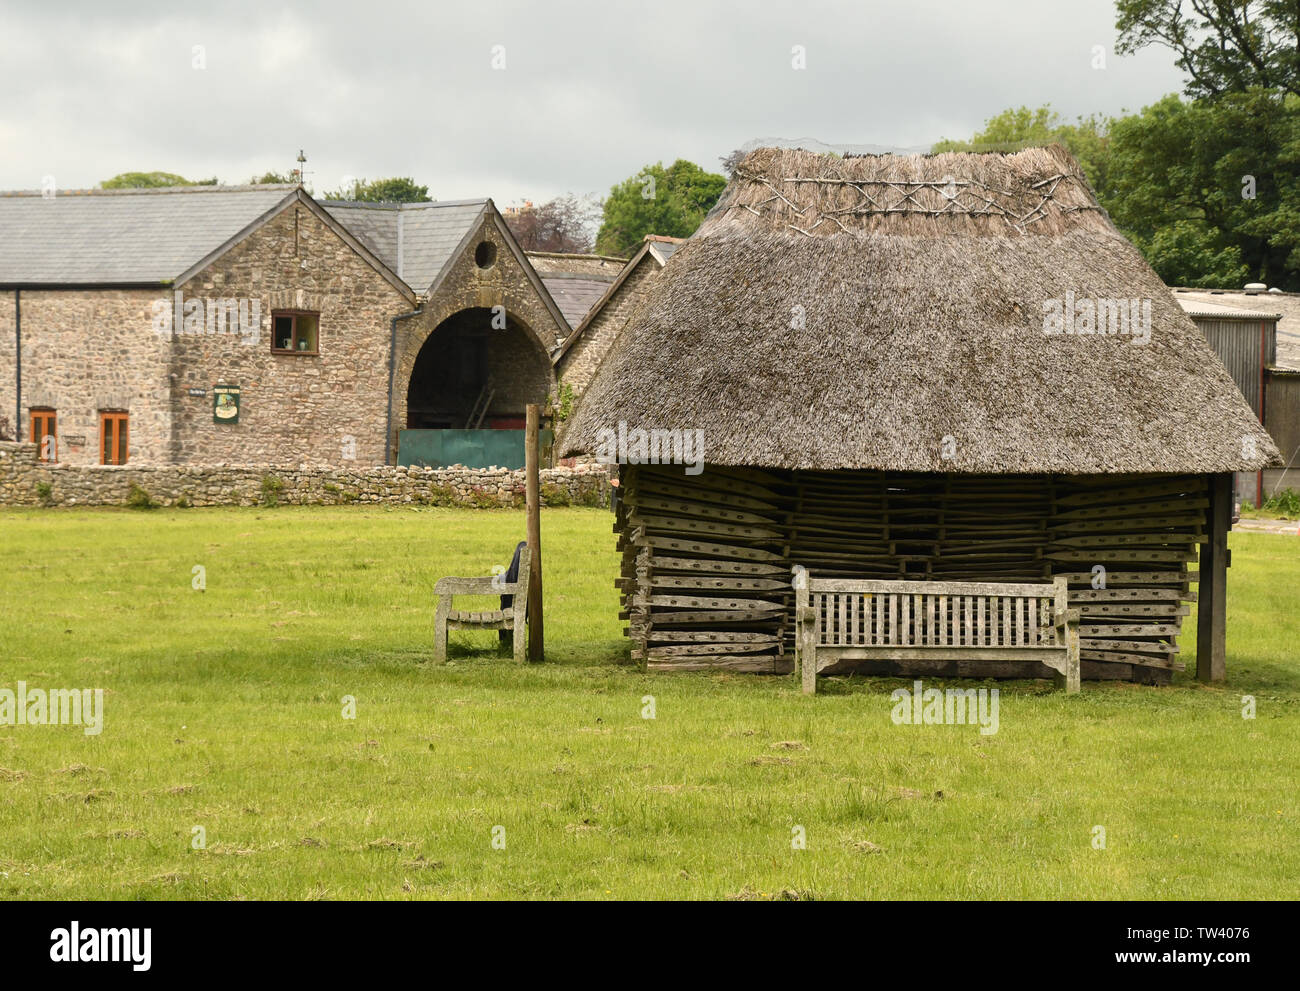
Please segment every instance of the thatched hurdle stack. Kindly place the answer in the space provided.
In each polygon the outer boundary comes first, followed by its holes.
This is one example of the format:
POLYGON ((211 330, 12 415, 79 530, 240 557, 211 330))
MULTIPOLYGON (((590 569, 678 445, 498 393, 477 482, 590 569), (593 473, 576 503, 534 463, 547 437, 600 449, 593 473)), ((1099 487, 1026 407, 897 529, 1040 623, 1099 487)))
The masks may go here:
POLYGON ((1166 678, 1179 667, 1177 636, 1199 595, 1198 666, 1203 677, 1223 676, 1229 474, 1281 462, 1278 452, 1205 339, 1133 246, 1112 226, 1068 153, 1055 146, 1012 154, 838 157, 767 148, 749 154, 700 230, 681 246, 627 324, 561 438, 562 453, 596 452, 598 437, 618 424, 653 432, 702 431, 704 472, 657 464, 627 464, 619 524, 625 616, 636 659, 652 668, 789 669, 792 631, 791 567, 828 577, 938 581, 1039 582, 1066 575, 1071 605, 1080 611, 1083 677, 1166 678))
POLYGON ((1197 546, 1205 539, 1208 496, 1204 476, 1131 476, 1103 486, 1095 479, 888 475, 880 472, 793 473, 717 468, 684 483, 679 468, 646 466, 625 470, 618 531, 624 556, 620 584, 634 659, 652 670, 718 668, 779 673, 791 669, 793 644, 791 573, 801 562, 819 577, 963 581, 1048 582, 1063 575, 1070 583, 1070 605, 1082 611, 1081 654, 1087 678, 1161 680, 1181 668, 1177 638, 1195 596, 1197 546))
POLYGON ((694 477, 650 472, 625 474, 618 530, 623 553, 622 588, 634 659, 651 669, 721 667, 747 671, 775 671, 780 656, 790 574, 781 552, 784 532, 783 496, 766 485, 763 473, 721 468, 694 477))

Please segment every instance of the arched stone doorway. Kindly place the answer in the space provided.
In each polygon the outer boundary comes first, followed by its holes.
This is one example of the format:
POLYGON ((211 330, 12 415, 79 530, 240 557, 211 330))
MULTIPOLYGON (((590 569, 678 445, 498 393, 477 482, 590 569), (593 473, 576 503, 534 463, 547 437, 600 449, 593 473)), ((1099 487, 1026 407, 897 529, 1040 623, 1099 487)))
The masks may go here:
POLYGON ((417 354, 407 385, 405 427, 409 429, 522 429, 527 404, 544 403, 554 381, 551 360, 531 330, 508 314, 503 317, 488 308, 469 308, 448 316, 430 333, 417 354))

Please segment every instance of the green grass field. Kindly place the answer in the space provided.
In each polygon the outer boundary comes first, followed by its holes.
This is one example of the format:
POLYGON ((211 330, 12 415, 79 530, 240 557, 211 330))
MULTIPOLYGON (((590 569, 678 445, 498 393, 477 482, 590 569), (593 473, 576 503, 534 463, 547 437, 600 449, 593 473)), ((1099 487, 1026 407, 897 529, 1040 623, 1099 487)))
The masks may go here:
MULTIPOLYGON (((982 736, 975 726, 895 726, 888 679, 831 680, 811 699, 791 679, 721 674, 648 676, 623 663, 610 514, 591 509, 545 511, 547 664, 517 667, 495 648, 495 635, 452 634, 452 664, 431 665, 433 582, 443 574, 487 574, 523 534, 522 512, 350 508, 0 511, 0 687, 105 688, 104 732, 89 737, 77 726, 0 726, 0 895, 7 898, 1200 898, 1295 897, 1300 888, 1300 540, 1267 534, 1233 534, 1229 592, 1229 683, 1205 688, 1184 675, 1171 688, 1090 684, 1070 698, 1036 682, 1001 683, 1000 732, 982 736), (1257 697, 1257 719, 1242 719, 1242 694, 1257 697), (206 568, 206 591, 191 588, 194 566, 206 568), (355 697, 356 718, 343 719, 343 696, 355 697), (653 695, 656 719, 642 718, 645 695, 653 695), (806 849, 791 848, 796 825, 806 834, 806 849), (1095 825, 1105 827, 1105 849, 1093 848, 1095 825), (504 849, 493 847, 493 827, 504 827, 504 849)), ((1186 634, 1183 658, 1194 671, 1194 633, 1186 634)))

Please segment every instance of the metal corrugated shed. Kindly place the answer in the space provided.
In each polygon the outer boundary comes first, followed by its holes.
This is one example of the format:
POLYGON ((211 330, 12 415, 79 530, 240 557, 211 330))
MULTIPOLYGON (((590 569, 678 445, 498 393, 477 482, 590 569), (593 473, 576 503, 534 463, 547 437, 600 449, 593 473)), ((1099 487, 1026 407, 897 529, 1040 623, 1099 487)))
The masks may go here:
POLYGON ((1176 288, 1173 295, 1189 314, 1194 316, 1193 309, 1210 314, 1217 308, 1235 312, 1255 313, 1268 316, 1280 315, 1276 335, 1276 363, 1281 367, 1300 368, 1300 294, 1267 292, 1249 293, 1238 290, 1213 290, 1176 288))
POLYGON ((1263 384, 1265 369, 1276 363, 1278 321, 1282 315, 1276 311, 1264 312, 1189 297, 1181 292, 1174 296, 1187 314, 1192 317, 1222 361, 1256 415, 1263 419, 1263 384))

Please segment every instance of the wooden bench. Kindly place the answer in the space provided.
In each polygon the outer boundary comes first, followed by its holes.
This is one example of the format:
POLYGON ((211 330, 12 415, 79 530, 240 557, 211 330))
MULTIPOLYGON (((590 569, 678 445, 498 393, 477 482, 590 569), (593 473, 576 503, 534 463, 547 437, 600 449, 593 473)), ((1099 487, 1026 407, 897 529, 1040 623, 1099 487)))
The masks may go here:
POLYGON ((437 581, 434 591, 438 598, 435 615, 435 663, 446 662, 448 631, 453 630, 508 630, 513 632, 513 655, 516 662, 524 661, 526 634, 526 611, 528 594, 530 549, 525 546, 519 549, 519 576, 516 582, 505 582, 502 575, 483 577, 444 577, 437 581), (458 610, 451 608, 456 595, 514 595, 510 609, 478 611, 458 610))
POLYGON ((1068 581, 1062 576, 1050 584, 1024 584, 818 579, 799 568, 796 574, 796 663, 800 666, 804 693, 815 693, 817 673, 842 660, 985 660, 1039 661, 1056 672, 1055 681, 1070 693, 1080 690, 1079 610, 1068 608, 1068 581))

